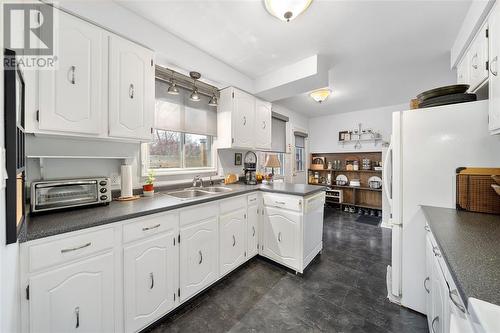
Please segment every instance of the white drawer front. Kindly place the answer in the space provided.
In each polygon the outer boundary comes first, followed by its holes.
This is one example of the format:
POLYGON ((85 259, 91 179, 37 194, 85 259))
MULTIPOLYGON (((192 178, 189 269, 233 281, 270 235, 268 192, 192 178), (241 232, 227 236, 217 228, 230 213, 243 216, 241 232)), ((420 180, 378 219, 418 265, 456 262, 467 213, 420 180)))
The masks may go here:
POLYGON ((161 214, 156 214, 139 218, 128 224, 124 225, 123 230, 123 239, 124 243, 134 241, 142 238, 161 233, 170 229, 179 222, 179 217, 177 213, 159 213, 161 214))
POLYGON ((97 231, 89 232, 52 241, 48 238, 46 243, 30 246, 29 251, 29 267, 30 271, 34 271, 66 262, 101 251, 112 248, 114 244, 114 228, 107 228, 97 231))
POLYGON ((282 208, 295 211, 302 211, 303 198, 299 196, 287 195, 274 194, 264 193, 263 196, 265 206, 282 208))
POLYGON ((247 199, 248 205, 254 205, 258 204, 258 195, 259 194, 256 193, 248 195, 247 199))
POLYGON ((247 197, 245 196, 239 196, 241 197, 232 198, 221 201, 220 202, 220 213, 221 215, 229 212, 237 210, 243 208, 245 208, 247 203, 247 197))
POLYGON ((187 208, 180 212, 180 225, 185 226, 190 224, 194 222, 198 222, 204 220, 214 217, 217 217, 218 213, 218 203, 210 203, 208 204, 203 204, 187 208))

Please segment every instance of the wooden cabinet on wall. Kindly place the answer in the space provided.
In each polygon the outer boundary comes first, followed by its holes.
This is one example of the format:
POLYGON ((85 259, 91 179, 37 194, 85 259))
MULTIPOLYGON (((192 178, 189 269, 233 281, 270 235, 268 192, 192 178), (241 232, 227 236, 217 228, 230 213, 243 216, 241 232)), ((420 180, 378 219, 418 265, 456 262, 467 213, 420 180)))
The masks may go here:
POLYGON ((254 149, 267 150, 271 149, 271 104, 257 99, 253 96, 247 93, 232 87, 221 90, 218 110, 217 125, 217 148, 233 148, 254 149))
POLYGON ((59 28, 54 30, 54 41, 55 39, 54 55, 57 59, 57 68, 53 70, 39 70, 39 108, 37 116, 40 130, 93 135, 101 134, 101 117, 104 107, 102 100, 104 92, 103 75, 104 68, 102 59, 104 48, 103 41, 104 37, 103 30, 88 23, 63 12, 58 12, 59 28))
POLYGON ((27 91, 38 90, 38 103, 33 96, 28 100, 26 112, 26 132, 40 134, 121 139, 128 141, 151 141, 155 102, 155 79, 154 52, 144 47, 113 34, 102 28, 64 12, 55 9, 59 27, 54 33, 54 54, 56 58, 55 70, 39 70, 37 75, 27 75, 27 91))
POLYGON ((135 138, 147 140, 151 140, 154 117, 155 83, 155 70, 153 58, 153 52, 117 36, 109 36, 109 135, 113 137, 128 138, 135 138))

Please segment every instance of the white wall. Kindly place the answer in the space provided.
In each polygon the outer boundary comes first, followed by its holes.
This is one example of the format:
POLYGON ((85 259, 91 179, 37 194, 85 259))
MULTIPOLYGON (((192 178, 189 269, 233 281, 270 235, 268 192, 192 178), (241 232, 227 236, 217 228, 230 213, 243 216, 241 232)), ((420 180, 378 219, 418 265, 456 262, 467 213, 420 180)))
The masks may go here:
MULTIPOLYGON (((0 189, 0 332, 17 332, 19 328, 20 318, 20 299, 19 276, 19 243, 6 245, 6 223, 5 190, 3 186, 0 189)), ((3 150, 5 146, 4 137, 5 132, 4 125, 4 88, 3 67, 0 71, 0 109, 0 146, 3 150)), ((0 158, 0 168, 5 169, 5 161, 0 158)), ((4 49, 3 44, 3 38, 0 38, 0 50, 4 49)), ((0 36, 3 36, 3 24, 0 24, 0 36)), ((0 6, 0 17, 3 17, 3 6, 0 6)), ((3 65, 3 51, 0 56, 2 67, 3 65)))
MULTIPOLYGON (((325 153, 348 152, 354 151, 354 144, 345 144, 345 147, 338 143, 338 133, 341 131, 357 129, 360 122, 363 128, 369 128, 382 134, 382 139, 389 142, 392 129, 392 113, 396 111, 403 111, 409 108, 407 104, 399 104, 385 107, 369 109, 326 116, 317 117, 309 119, 309 137, 310 135, 309 145, 311 153, 325 153)), ((358 151, 381 151, 381 144, 375 145, 372 143, 362 143, 362 147, 358 151)))

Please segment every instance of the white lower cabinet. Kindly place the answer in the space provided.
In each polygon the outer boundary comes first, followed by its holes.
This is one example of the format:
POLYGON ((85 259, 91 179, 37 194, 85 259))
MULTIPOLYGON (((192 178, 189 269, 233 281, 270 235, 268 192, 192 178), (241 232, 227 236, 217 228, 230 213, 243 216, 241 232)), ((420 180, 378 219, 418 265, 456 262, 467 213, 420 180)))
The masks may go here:
POLYGON ((89 259, 85 259, 47 272, 34 275, 29 279, 30 297, 29 303, 30 325, 30 332, 64 333, 69 332, 90 332, 94 333, 101 332, 105 333, 114 331, 114 260, 113 253, 109 252, 89 259))
POLYGON ((253 204, 249 204, 247 211, 247 258, 250 258, 258 254, 259 238, 259 217, 260 217, 259 213, 260 211, 259 206, 256 202, 253 204))
POLYGON ((124 252, 124 296, 125 328, 126 332, 135 332, 149 324, 174 308, 177 303, 178 267, 178 248, 176 240, 178 232, 178 226, 176 225, 164 233, 125 247, 124 252))
POLYGON ((196 222, 180 228, 180 298, 181 302, 188 299, 218 279, 218 232, 217 217, 212 217, 208 219, 196 222))
POLYGON ((284 265, 294 269, 298 268, 298 261, 299 256, 298 245, 300 241, 299 232, 301 214, 283 209, 272 207, 265 207, 263 226, 263 254, 268 257, 284 265))
POLYGON ((245 261, 246 255, 246 207, 220 216, 219 219, 219 235, 220 239, 219 246, 220 268, 220 274, 224 275, 236 268, 245 261))

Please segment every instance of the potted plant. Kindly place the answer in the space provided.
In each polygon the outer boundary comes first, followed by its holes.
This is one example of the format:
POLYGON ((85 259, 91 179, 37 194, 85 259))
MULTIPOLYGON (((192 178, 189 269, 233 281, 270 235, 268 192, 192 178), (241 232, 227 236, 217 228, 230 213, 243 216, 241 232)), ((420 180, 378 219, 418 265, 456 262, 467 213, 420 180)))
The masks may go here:
POLYGON ((143 186, 143 195, 149 197, 154 195, 154 179, 155 181, 154 174, 154 173, 151 169, 148 173, 147 177, 146 182, 143 186))

